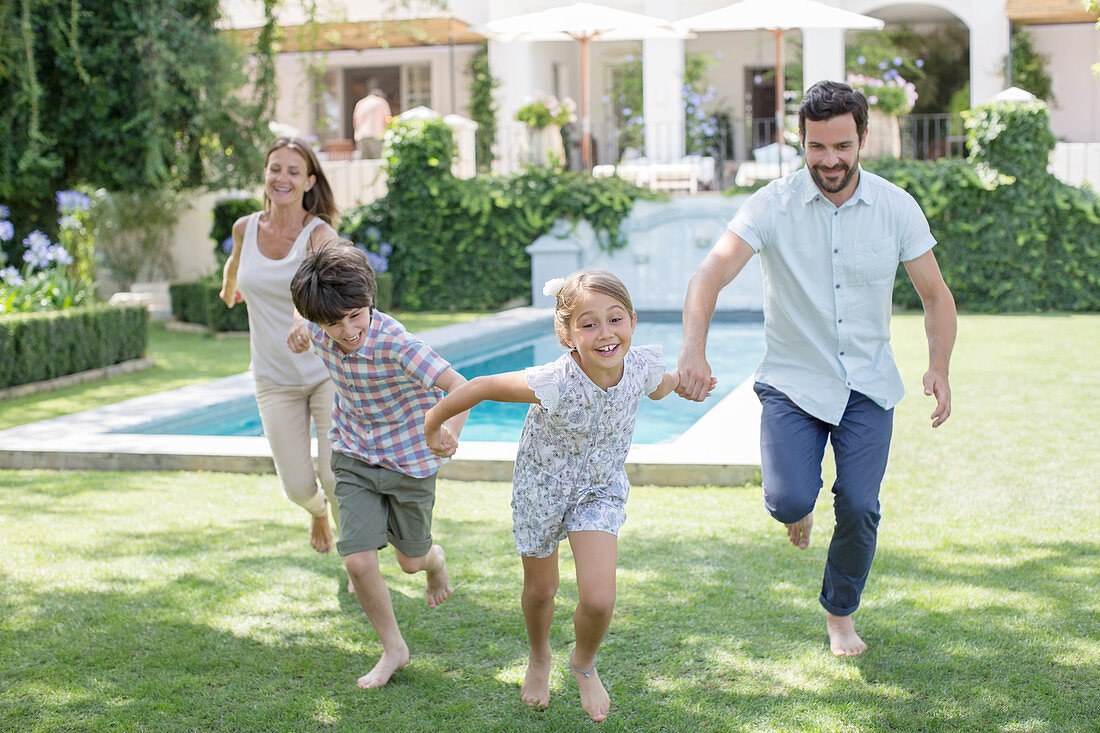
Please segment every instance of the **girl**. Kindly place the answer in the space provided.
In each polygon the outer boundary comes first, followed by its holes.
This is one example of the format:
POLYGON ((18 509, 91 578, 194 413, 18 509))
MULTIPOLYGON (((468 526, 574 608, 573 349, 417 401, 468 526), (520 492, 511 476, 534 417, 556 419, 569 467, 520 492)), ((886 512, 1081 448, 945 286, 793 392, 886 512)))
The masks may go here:
POLYGON ((614 605, 618 531, 625 519, 624 507, 629 488, 625 463, 641 398, 662 399, 679 384, 677 372, 665 373, 659 346, 630 347, 636 321, 629 294, 619 278, 605 271, 583 271, 547 282, 544 293, 556 297, 555 327, 560 343, 570 351, 550 364, 515 372, 478 377, 456 389, 425 414, 425 435, 434 454, 449 457, 457 447, 457 438, 441 425, 444 421, 486 400, 531 404, 522 432, 514 470, 513 529, 524 572, 522 603, 531 654, 520 696, 528 706, 549 706, 550 632, 558 583, 558 542, 568 537, 575 558, 579 600, 574 615, 576 644, 569 661, 578 684, 583 708, 595 722, 605 719, 611 702, 595 668, 597 650, 608 627, 614 605))
POLYGON ((243 300, 248 304, 251 365, 260 417, 285 494, 311 514, 310 543, 317 552, 329 552, 334 540, 328 517, 329 510, 337 521, 328 436, 335 388, 320 357, 314 353, 294 353, 309 343, 305 320, 295 313, 290 294, 290 281, 305 254, 337 238, 334 226, 339 213, 329 183, 309 144, 297 138, 279 137, 267 150, 264 169, 264 209, 239 219, 232 228, 233 249, 225 265, 220 297, 230 309, 243 300), (311 415, 318 440, 318 458, 315 470, 310 448, 311 415))

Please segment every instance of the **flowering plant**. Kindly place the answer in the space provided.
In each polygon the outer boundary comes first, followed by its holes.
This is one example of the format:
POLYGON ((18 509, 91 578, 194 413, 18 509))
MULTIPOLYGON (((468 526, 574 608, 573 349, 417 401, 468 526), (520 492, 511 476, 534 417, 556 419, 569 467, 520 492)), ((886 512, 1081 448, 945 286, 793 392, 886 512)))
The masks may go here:
MULTIPOLYGON (((12 312, 54 310, 80 305, 93 299, 93 284, 69 273, 69 268, 74 262, 73 255, 61 244, 51 242, 43 232, 35 229, 21 241, 24 247, 22 268, 10 265, 0 269, 0 314, 12 312)), ((58 192, 58 203, 62 216, 59 222, 63 237, 72 237, 74 231, 83 232, 83 225, 79 216, 87 199, 83 194, 76 194, 77 198, 67 198, 72 192, 58 192)), ((14 227, 8 219, 10 212, 7 206, 0 204, 0 241, 10 241, 14 235, 14 227)), ((0 265, 5 264, 6 257, 0 251, 0 265)))
POLYGON ((365 230, 366 243, 356 243, 356 247, 362 250, 366 255, 368 262, 375 273, 384 273, 388 271, 388 258, 393 250, 392 245, 382 240, 381 233, 377 227, 371 226, 365 230))
POLYGON ((916 102, 918 96, 914 85, 906 80, 894 69, 887 69, 881 78, 852 74, 847 77, 848 84, 865 95, 870 109, 877 109, 887 115, 898 115, 907 114, 916 102))
POLYGON ((529 97, 525 100, 525 104, 515 113, 515 119, 537 129, 541 129, 551 124, 561 126, 576 121, 576 105, 573 100, 567 97, 560 101, 554 95, 544 96, 539 92, 533 97, 529 97))

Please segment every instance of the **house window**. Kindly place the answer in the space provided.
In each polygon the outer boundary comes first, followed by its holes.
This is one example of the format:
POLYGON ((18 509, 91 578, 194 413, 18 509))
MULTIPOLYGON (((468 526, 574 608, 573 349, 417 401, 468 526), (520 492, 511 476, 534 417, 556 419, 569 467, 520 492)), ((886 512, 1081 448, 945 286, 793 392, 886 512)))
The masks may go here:
POLYGON ((431 107, 431 85, 430 64, 404 66, 406 77, 404 86, 405 96, 404 109, 411 109, 418 106, 431 107))

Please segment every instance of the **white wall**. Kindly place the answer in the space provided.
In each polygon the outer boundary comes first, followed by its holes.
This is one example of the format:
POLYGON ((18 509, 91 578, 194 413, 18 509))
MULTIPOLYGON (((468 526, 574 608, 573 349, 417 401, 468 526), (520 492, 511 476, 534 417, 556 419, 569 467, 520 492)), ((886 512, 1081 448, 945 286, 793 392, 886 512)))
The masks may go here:
POLYGON ((1027 29, 1033 39, 1036 51, 1048 58, 1048 69, 1052 78, 1055 104, 1051 106, 1051 127, 1057 139, 1069 142, 1100 142, 1100 81, 1091 71, 1091 65, 1100 61, 1100 31, 1091 24, 1064 24, 1058 25, 1031 26, 1027 29))

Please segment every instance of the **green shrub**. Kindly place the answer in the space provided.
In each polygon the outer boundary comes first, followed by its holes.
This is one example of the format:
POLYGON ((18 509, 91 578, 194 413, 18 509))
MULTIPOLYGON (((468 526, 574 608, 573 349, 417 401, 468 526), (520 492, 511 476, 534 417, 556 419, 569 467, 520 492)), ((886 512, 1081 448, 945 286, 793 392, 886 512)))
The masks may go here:
POLYGON ((0 318, 0 388, 50 379, 106 366, 141 357, 145 353, 148 336, 148 310, 141 306, 119 306, 96 305, 53 311, 9 314, 0 318))
MULTIPOLYGON (((1069 186, 1043 171, 1008 182, 987 183, 965 160, 945 158, 935 162, 883 159, 865 163, 867 167, 908 191, 920 203, 938 243, 935 254, 960 309, 978 312, 1100 311, 1100 197, 1090 191, 1069 186)), ((907 277, 900 270, 894 293, 894 304, 915 309, 921 304, 907 277)))
POLYGON ((985 103, 963 113, 971 163, 988 167, 1002 174, 1018 178, 1046 177, 1049 158, 1056 142, 1049 125, 1049 115, 1046 104, 1040 101, 1027 103, 1005 102, 985 103))
POLYGON ((169 284, 169 293, 173 317, 182 322, 206 325, 211 332, 229 331, 248 331, 247 305, 243 302, 238 303, 232 308, 228 308, 219 296, 221 281, 219 276, 214 275, 196 281, 180 282, 169 284))
POLYGON ((262 209, 263 205, 262 201, 252 196, 236 196, 217 200, 211 213, 213 218, 210 235, 214 243, 214 252, 220 267, 224 263, 232 249, 232 228, 235 222, 242 217, 262 209))
POLYGON ((530 296, 530 258, 524 248, 549 230, 556 219, 587 220, 600 233, 602 245, 612 250, 624 244, 618 228, 638 197, 655 198, 654 194, 615 177, 599 179, 554 168, 532 168, 511 177, 480 176, 467 180, 456 179, 449 170, 453 145, 450 128, 438 120, 395 123, 389 130, 388 195, 368 205, 344 211, 340 231, 343 236, 374 251, 383 243, 392 248, 388 255, 388 273, 393 276, 394 306, 406 311, 491 309, 509 301, 530 296))

